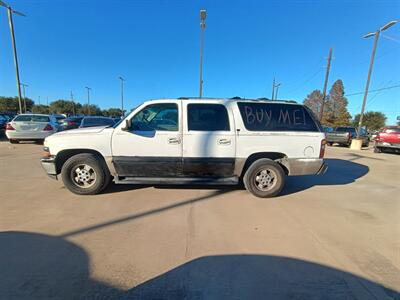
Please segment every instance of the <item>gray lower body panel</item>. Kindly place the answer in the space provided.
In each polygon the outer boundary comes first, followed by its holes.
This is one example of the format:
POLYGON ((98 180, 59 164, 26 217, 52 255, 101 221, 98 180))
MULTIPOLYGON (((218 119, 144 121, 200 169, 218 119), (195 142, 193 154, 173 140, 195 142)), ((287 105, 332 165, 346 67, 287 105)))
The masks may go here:
POLYGON ((48 157, 41 159, 41 164, 43 168, 49 177, 54 178, 52 179, 57 179, 57 173, 56 169, 55 158, 53 157, 46 158, 48 157))
POLYGON ((312 175, 323 174, 327 169, 327 165, 325 164, 323 159, 321 159, 297 158, 299 159, 288 159, 289 165, 289 176, 306 175, 312 175))

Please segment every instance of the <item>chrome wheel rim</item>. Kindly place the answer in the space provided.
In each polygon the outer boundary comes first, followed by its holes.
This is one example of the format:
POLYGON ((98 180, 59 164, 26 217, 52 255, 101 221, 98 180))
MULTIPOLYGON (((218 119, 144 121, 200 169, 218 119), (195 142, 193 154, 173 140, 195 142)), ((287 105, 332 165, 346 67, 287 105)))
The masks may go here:
POLYGON ((94 185, 96 181, 97 177, 96 173, 94 169, 94 168, 89 165, 85 164, 81 164, 77 166, 76 166, 72 172, 72 177, 74 184, 82 188, 88 188, 94 185))
POLYGON ((266 168, 262 168, 264 169, 259 170, 254 177, 254 183, 257 189, 261 191, 268 191, 274 188, 277 183, 277 175, 275 171, 271 169, 266 168))

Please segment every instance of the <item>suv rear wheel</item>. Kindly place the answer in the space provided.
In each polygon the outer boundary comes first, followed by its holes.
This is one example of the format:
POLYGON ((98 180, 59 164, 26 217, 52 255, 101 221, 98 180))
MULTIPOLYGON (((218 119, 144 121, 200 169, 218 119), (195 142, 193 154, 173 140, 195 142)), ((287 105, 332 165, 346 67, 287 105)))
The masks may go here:
POLYGON ((277 196, 282 190, 284 186, 285 182, 285 174, 281 166, 277 163, 269 159, 259 159, 251 164, 251 165, 247 170, 243 178, 244 184, 247 190, 257 197, 265 198, 277 196))
POLYGON ((61 176, 64 184, 72 193, 83 195, 91 195, 100 193, 108 184, 110 180, 110 175, 108 170, 102 161, 103 160, 94 154, 82 153, 70 157, 64 164, 61 171, 61 176))

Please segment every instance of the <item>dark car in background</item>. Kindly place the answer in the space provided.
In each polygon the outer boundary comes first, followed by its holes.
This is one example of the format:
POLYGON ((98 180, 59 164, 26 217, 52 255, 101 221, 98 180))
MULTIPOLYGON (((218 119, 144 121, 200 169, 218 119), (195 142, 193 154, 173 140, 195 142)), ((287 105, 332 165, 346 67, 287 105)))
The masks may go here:
POLYGON ((80 128, 92 127, 101 126, 112 126, 116 123, 115 122, 112 118, 96 116, 89 116, 83 118, 79 127, 80 128))
POLYGON ((6 125, 9 121, 8 119, 0 114, 0 136, 4 135, 5 131, 6 125))
MULTIPOLYGON (((346 126, 340 126, 335 129, 335 130, 330 132, 326 132, 326 140, 328 145, 334 145, 332 144, 337 143, 340 145, 349 147, 351 145, 352 139, 356 138, 358 133, 358 129, 354 127, 346 126)), ((369 143, 369 139, 367 131, 363 128, 361 128, 360 134, 360 138, 363 140, 362 145, 364 147, 368 147, 369 143)))
POLYGON ((60 130, 66 130, 75 129, 79 127, 83 118, 85 118, 82 116, 72 116, 62 120, 60 124, 60 130))

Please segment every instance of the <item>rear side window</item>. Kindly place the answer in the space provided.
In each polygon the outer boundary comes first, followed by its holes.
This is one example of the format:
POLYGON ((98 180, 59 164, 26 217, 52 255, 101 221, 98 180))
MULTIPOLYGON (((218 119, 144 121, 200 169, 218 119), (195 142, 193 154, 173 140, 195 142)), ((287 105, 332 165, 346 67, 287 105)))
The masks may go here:
POLYGON ((258 103, 238 102, 238 106, 241 114, 242 119, 247 130, 252 131, 298 131, 319 132, 320 130, 318 126, 308 110, 304 106, 292 104, 272 103, 258 103))
POLYGON ((230 129, 228 114, 226 109, 224 105, 218 104, 188 104, 188 131, 229 131, 230 129))
POLYGON ((30 115, 19 115, 12 121, 21 122, 43 122, 45 123, 50 122, 50 118, 48 116, 30 115))

